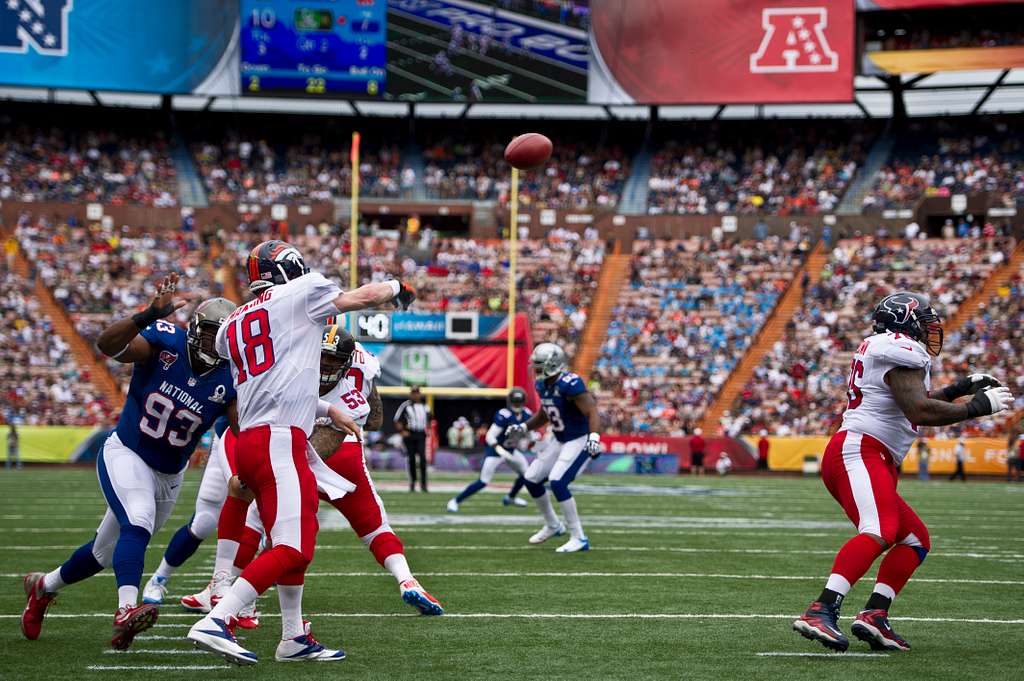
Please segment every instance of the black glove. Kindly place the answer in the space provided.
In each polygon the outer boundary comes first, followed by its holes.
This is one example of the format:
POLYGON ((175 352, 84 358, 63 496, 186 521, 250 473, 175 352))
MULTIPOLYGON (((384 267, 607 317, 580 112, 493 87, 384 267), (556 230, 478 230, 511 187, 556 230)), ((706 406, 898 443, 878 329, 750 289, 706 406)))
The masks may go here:
POLYGON ((982 390, 992 387, 998 387, 1002 385, 999 381, 989 374, 979 373, 974 373, 961 378, 954 383, 947 386, 941 391, 946 400, 951 402, 961 397, 969 395, 973 395, 982 390))
POLYGON ((974 393, 973 399, 967 404, 967 413, 969 418, 992 415, 1013 407, 1014 399, 1009 389, 1001 386, 987 388, 974 393))
POLYGON ((398 307, 403 310, 406 310, 416 298, 416 292, 414 288, 408 285, 403 282, 399 282, 400 288, 399 293, 393 298, 392 302, 398 307))

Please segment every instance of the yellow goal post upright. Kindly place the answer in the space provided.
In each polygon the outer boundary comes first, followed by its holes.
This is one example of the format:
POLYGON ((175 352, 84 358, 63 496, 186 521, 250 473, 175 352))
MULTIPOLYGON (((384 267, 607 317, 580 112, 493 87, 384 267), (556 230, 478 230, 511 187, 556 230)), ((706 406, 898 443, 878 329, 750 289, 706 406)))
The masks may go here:
MULTIPOLYGON (((517 281, 518 194, 519 170, 512 167, 511 176, 509 236, 508 308, 506 366, 506 388, 473 388, 420 386, 421 392, 426 399, 428 407, 433 411, 435 397, 474 398, 500 399, 506 397, 514 385, 515 367, 515 348, 517 281)), ((360 186, 359 169, 360 146, 361 138, 359 132, 352 132, 351 156, 352 173, 350 204, 350 249, 349 264, 351 289, 358 288, 358 206, 360 186)), ((383 396, 395 398, 408 396, 411 386, 378 386, 378 393, 383 396)), ((354 331, 349 320, 349 330, 354 331)))

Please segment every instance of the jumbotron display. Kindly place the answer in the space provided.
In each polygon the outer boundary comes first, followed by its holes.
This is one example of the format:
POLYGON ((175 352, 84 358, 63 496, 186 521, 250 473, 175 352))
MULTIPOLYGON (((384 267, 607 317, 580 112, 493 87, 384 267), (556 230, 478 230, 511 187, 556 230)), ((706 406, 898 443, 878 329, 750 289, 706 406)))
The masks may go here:
POLYGON ((242 92, 253 94, 269 92, 299 92, 311 95, 358 95, 374 97, 383 91, 386 77, 386 3, 382 0, 338 0, 329 2, 312 0, 241 0, 240 32, 242 92))

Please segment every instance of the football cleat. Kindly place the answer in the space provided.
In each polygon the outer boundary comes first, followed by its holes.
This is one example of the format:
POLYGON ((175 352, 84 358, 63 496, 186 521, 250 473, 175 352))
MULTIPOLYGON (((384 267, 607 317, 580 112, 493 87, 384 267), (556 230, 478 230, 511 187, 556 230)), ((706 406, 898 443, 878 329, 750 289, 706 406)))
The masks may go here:
POLYGON ((167 578, 161 576, 154 575, 147 582, 143 590, 143 603, 160 605, 163 599, 166 595, 167 591, 167 578))
POLYGON ((806 638, 817 641, 827 648, 841 652, 845 652, 849 646, 849 640, 838 627, 838 619, 840 610, 838 605, 832 605, 816 601, 811 604, 802 616, 793 622, 792 628, 806 638))
POLYGON ((588 551, 590 547, 588 538, 584 537, 579 539, 575 538, 570 538, 568 542, 557 548, 555 552, 562 553, 566 553, 588 551))
POLYGON ((312 635, 310 622, 303 620, 304 634, 289 640, 282 640, 278 645, 275 655, 275 659, 280 662, 309 661, 324 662, 345 660, 347 654, 341 649, 329 649, 318 642, 312 635))
POLYGON ((517 497, 512 497, 505 495, 502 499, 503 506, 527 507, 529 503, 525 500, 517 497))
POLYGON ((232 629, 224 619, 207 616, 202 619, 192 626, 186 638, 192 641, 196 647, 222 656, 228 661, 238 665, 253 665, 257 663, 258 656, 239 645, 232 629))
POLYGON ((551 527, 546 525, 528 539, 529 544, 540 544, 552 537, 562 535, 566 530, 565 525, 560 522, 556 527, 551 527))
POLYGON ((26 575, 23 581, 24 590, 27 597, 27 602, 21 617, 21 629, 24 636, 31 641, 39 638, 42 622, 49 605, 57 598, 57 593, 48 593, 44 591, 45 574, 41 572, 34 572, 26 575))
POLYGON ((404 581, 400 585, 400 590, 402 594, 402 599, 406 604, 415 608, 423 615, 428 616, 442 616, 444 612, 443 608, 439 602, 432 596, 414 579, 404 581))
POLYGON ((222 595, 230 588, 231 578, 226 572, 218 572, 203 590, 195 594, 182 597, 181 602, 182 607, 187 611, 208 614, 217 603, 222 595))
POLYGON ((851 633, 859 639, 868 643, 872 650, 894 651, 898 650, 905 651, 911 650, 909 643, 894 631, 889 623, 887 610, 873 609, 860 612, 851 626, 851 633))
POLYGON ((258 613, 256 609, 256 602, 255 600, 241 609, 234 623, 237 627, 245 629, 256 629, 259 625, 259 620, 258 613))
POLYGON ((457 513, 459 510, 459 503, 454 497, 447 502, 446 511, 452 513, 457 513))
POLYGON ((150 628, 156 623, 158 616, 158 609, 155 604, 144 604, 137 606, 121 606, 115 614, 113 625, 113 636, 111 640, 111 646, 116 650, 128 650, 137 634, 150 628))

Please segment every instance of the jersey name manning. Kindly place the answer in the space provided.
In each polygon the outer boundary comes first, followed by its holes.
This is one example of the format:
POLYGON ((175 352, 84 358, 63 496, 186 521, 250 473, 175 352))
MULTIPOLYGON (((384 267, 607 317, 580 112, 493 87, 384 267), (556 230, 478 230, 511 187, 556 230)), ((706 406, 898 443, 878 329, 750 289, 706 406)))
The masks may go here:
POLYGON ((216 346, 218 354, 229 359, 238 395, 239 428, 243 430, 264 424, 281 427, 295 426, 303 430, 308 438, 313 426, 318 398, 320 349, 323 325, 328 317, 338 313, 332 301, 342 292, 339 287, 315 271, 286 283, 265 289, 255 299, 236 309, 218 331, 216 346))
POLYGON ((123 444, 134 452, 152 468, 163 473, 173 474, 182 470, 204 434, 224 413, 235 397, 230 370, 225 366, 216 367, 200 377, 194 374, 190 363, 185 331, 166 321, 160 320, 142 330, 140 334, 152 347, 152 357, 148 362, 136 364, 133 368, 128 394, 116 428, 117 435, 123 444))
MULTIPOLYGON (((533 415, 532 411, 525 407, 517 414, 508 408, 502 408, 495 414, 492 424, 492 428, 496 427, 501 429, 496 438, 498 444, 508 449, 509 447, 506 441, 506 437, 509 426, 516 424, 524 423, 533 415)), ((488 444, 485 449, 485 456, 499 456, 492 445, 488 444)))
POLYGON ((893 397, 891 390, 884 380, 887 373, 896 367, 925 370, 925 388, 930 389, 931 358, 920 343, 902 334, 888 332, 868 337, 861 343, 853 357, 848 392, 849 403, 843 416, 842 429, 868 435, 882 442, 889 450, 896 464, 901 463, 917 436, 916 430, 903 413, 893 397))
POLYGON ((543 379, 536 381, 536 388, 540 397, 541 405, 550 423, 550 429, 559 442, 567 442, 589 434, 589 421, 570 398, 587 392, 585 384, 577 374, 569 372, 561 375, 553 384, 549 385, 543 379))

